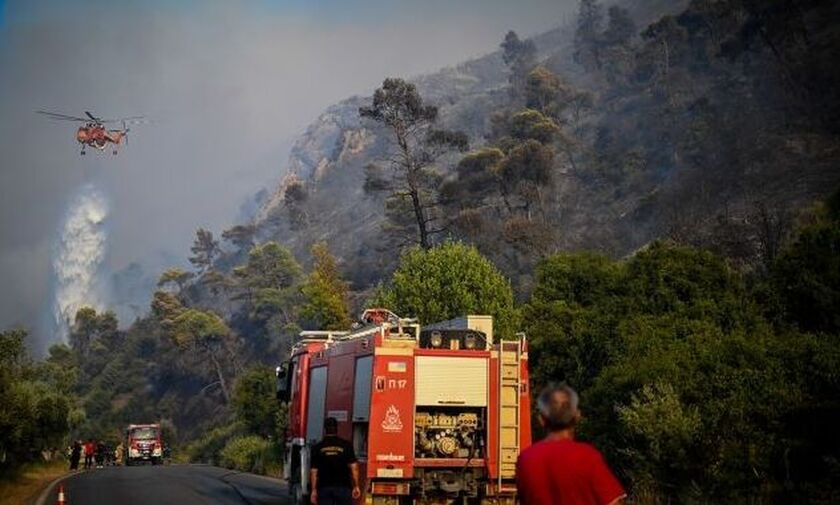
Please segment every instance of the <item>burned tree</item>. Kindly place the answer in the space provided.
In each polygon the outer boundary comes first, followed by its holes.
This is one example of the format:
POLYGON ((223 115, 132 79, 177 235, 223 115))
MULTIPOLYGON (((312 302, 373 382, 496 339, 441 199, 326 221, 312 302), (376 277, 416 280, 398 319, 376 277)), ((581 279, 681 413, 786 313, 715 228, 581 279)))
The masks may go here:
POLYGON ((465 151, 468 143, 466 134, 459 132, 435 128, 438 117, 438 107, 424 104, 422 98, 414 85, 398 78, 388 78, 374 94, 372 106, 359 108, 360 116, 378 122, 390 130, 392 146, 387 168, 376 165, 369 165, 366 170, 365 190, 371 192, 382 192, 386 194, 385 210, 393 232, 407 237, 414 236, 413 241, 425 249, 431 248, 433 236, 444 230, 440 212, 439 189, 442 177, 437 164, 444 155, 454 150, 465 151))

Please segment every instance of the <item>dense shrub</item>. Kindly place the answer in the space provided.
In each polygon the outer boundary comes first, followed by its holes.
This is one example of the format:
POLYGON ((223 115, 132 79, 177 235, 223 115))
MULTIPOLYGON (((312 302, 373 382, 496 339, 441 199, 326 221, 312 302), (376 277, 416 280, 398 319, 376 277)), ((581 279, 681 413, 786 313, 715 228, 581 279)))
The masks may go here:
POLYGON ((264 473, 267 467, 271 465, 275 458, 269 441, 258 436, 252 435, 234 437, 229 440, 220 453, 221 459, 221 465, 228 468, 245 472, 264 473))
POLYGON ((203 436, 189 444, 186 448, 184 452, 189 461, 194 462, 201 462, 211 464, 219 464, 222 460, 221 453, 229 441, 238 436, 244 431, 243 426, 239 423, 229 423, 206 432, 203 436))
MULTIPOLYGON (((551 380, 566 380, 580 390, 584 417, 579 434, 599 446, 636 496, 652 496, 680 502, 704 501, 739 502, 753 498, 784 500, 797 479, 833 479, 829 466, 837 455, 837 438, 825 423, 817 423, 813 418, 837 419, 838 373, 828 371, 837 364, 840 353, 837 337, 804 335, 772 324, 764 316, 740 274, 727 267, 723 259, 703 251, 667 243, 654 243, 622 262, 591 254, 561 254, 548 258, 539 266, 534 293, 522 313, 530 343, 532 375, 536 388, 551 380), (794 475, 798 468, 809 468, 809 475, 794 475), (803 421, 812 431, 801 430, 803 421)), ((804 262, 792 268, 792 261, 809 242, 801 239, 781 260, 788 269, 809 270, 804 262)), ((811 310, 821 310, 829 304, 814 304, 811 310)), ((829 254, 830 247, 818 254, 821 258, 829 254)))
POLYGON ((450 242, 425 250, 418 247, 409 249, 401 256, 400 263, 389 284, 381 288, 372 303, 385 307, 404 317, 417 317, 423 325, 468 314, 488 314, 494 316, 497 335, 512 336, 517 325, 513 294, 510 284, 489 260, 482 256, 475 247, 450 242))

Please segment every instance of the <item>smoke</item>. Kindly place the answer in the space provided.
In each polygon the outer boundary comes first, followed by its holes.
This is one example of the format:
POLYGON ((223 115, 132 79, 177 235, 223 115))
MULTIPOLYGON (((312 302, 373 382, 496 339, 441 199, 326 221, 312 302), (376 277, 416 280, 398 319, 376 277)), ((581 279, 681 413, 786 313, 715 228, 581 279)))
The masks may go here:
POLYGON ((92 179, 108 198, 107 251, 92 289, 104 307, 116 310, 125 325, 146 309, 158 273, 171 266, 184 266, 197 227, 210 229, 216 234, 240 220, 240 207, 264 187, 271 194, 285 173, 288 152, 296 137, 330 105, 354 94, 368 94, 388 76, 410 77, 495 50, 509 28, 525 36, 553 27, 576 8, 577 0, 434 0, 284 1, 212 0, 174 2, 162 0, 0 0, 4 22, 0 29, 0 287, 0 329, 18 325, 31 329, 38 348, 47 348, 54 337, 55 274, 52 267, 57 232, 67 218, 67 198, 92 179), (146 116, 151 122, 133 128, 129 144, 116 157, 109 154, 80 156, 73 123, 49 121, 34 110, 49 110, 78 116, 88 110, 103 117, 146 116))
POLYGON ((52 259, 52 266, 56 284, 55 288, 54 313, 56 333, 55 340, 67 342, 70 325, 77 310, 84 306, 99 307, 100 301, 96 292, 96 278, 105 256, 107 241, 107 233, 105 222, 108 215, 108 207, 107 202, 101 191, 92 184, 86 184, 81 188, 69 206, 62 225, 60 237, 52 259))

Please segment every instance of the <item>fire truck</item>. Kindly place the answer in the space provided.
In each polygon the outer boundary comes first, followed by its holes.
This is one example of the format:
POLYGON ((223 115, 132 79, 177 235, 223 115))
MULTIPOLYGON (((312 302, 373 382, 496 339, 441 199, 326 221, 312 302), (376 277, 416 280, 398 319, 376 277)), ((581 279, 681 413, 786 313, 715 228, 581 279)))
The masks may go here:
POLYGON ((421 327, 417 320, 401 318, 384 309, 368 309, 352 331, 304 331, 292 349, 289 360, 278 367, 278 399, 288 404, 289 420, 286 441, 285 474, 294 503, 308 503, 311 447, 323 437, 323 421, 330 416, 338 421, 338 435, 352 442, 360 464, 366 504, 513 504, 515 500, 515 466, 520 450, 530 444, 531 436, 528 385, 527 346, 524 334, 514 340, 494 341, 492 316, 470 315, 421 327))
POLYGON ((131 466, 139 462, 149 461, 155 466, 163 462, 163 445, 161 435, 160 424, 130 424, 126 430, 126 451, 125 460, 126 466, 131 466))

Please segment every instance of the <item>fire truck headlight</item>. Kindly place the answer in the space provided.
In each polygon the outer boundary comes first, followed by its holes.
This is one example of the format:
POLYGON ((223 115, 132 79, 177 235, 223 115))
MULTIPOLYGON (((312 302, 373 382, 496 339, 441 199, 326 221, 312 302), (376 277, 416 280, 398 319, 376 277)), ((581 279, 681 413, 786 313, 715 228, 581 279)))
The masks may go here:
POLYGON ((442 334, 436 331, 431 334, 430 343, 433 347, 440 347, 442 344, 442 334))
POLYGON ((464 345, 466 349, 474 349, 476 346, 476 339, 477 341, 475 334, 471 333, 467 334, 465 338, 464 345))

